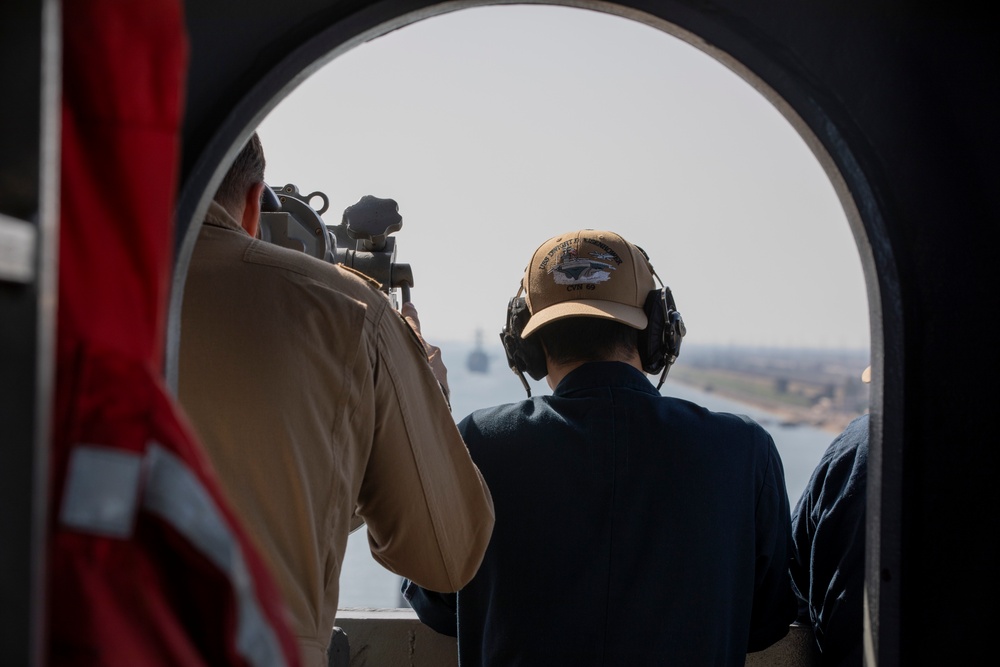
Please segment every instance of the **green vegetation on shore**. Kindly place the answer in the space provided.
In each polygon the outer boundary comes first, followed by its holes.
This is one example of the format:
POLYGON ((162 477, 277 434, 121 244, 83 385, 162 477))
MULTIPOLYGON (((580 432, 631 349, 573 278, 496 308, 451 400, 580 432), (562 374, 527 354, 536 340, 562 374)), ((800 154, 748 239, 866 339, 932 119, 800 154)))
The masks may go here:
POLYGON ((673 381, 750 405, 779 416, 790 423, 806 424, 831 431, 840 431, 853 419, 867 410, 869 397, 868 386, 861 382, 860 373, 867 364, 865 353, 857 351, 841 351, 721 348, 714 347, 685 348, 683 357, 669 372, 673 381))

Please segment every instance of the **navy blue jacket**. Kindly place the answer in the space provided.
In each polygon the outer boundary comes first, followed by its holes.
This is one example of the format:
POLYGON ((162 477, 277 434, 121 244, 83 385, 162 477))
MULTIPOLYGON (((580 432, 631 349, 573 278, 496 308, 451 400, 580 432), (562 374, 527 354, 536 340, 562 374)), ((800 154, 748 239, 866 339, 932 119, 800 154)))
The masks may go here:
POLYGON ((866 482, 869 435, 869 415, 863 415, 852 422, 828 447, 797 504, 793 516, 793 561, 791 571, 795 590, 800 599, 800 621, 813 627, 823 666, 862 666, 863 628, 862 624, 865 557, 866 482))
POLYGON ((762 650, 784 636, 795 619, 796 605, 789 578, 790 514, 782 464, 769 434, 749 418, 712 412, 684 400, 661 397, 644 374, 623 362, 586 363, 565 377, 553 394, 472 413, 458 426, 493 495, 496 518, 493 536, 477 576, 455 596, 428 592, 404 580, 404 594, 424 622, 444 634, 457 634, 461 667, 535 665, 699 665, 743 665, 748 651, 762 650))

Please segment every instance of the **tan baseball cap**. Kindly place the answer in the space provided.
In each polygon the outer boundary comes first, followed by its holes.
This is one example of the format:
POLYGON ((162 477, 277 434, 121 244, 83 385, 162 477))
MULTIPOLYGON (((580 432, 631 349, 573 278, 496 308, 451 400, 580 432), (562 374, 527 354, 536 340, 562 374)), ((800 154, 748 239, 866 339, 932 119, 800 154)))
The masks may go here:
POLYGON ((555 236, 543 243, 535 252, 527 268, 522 282, 530 317, 521 335, 526 338, 547 323, 570 317, 586 316, 610 319, 641 330, 647 326, 648 320, 643 308, 649 292, 655 288, 652 268, 644 252, 614 232, 585 229, 555 236))

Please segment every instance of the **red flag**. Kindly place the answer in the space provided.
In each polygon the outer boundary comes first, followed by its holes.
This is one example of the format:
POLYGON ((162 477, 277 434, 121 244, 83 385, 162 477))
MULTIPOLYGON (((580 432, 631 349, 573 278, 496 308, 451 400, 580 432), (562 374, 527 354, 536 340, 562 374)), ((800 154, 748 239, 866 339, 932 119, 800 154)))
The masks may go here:
POLYGON ((165 316, 173 246, 173 219, 187 45, 180 0, 94 0, 63 3, 64 65, 56 398, 50 481, 47 663, 65 665, 299 665, 298 653, 276 585, 226 501, 201 447, 162 383, 165 316))

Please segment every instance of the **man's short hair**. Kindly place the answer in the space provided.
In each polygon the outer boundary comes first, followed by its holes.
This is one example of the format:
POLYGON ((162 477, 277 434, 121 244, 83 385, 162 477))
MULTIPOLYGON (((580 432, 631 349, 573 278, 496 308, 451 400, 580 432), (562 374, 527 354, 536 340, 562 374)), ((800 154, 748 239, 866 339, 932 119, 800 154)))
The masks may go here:
POLYGON ((606 319, 593 317, 571 317, 551 322, 538 329, 536 333, 544 346, 548 357, 553 361, 560 364, 608 360, 630 355, 633 351, 637 350, 638 330, 625 324, 606 319))
POLYGON ((247 192, 253 186, 264 181, 265 161, 263 149, 258 135, 255 131, 235 159, 215 194, 214 200, 228 211, 233 212, 242 206, 247 192))

